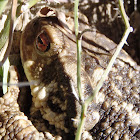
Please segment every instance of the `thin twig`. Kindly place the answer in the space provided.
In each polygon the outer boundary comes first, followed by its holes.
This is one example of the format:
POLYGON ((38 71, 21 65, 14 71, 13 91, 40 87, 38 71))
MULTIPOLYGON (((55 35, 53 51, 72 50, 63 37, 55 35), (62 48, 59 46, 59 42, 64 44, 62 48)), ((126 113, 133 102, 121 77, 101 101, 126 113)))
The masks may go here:
POLYGON ((80 140, 81 138, 82 131, 84 126, 84 122, 86 122, 84 121, 83 122, 82 124, 81 120, 86 120, 85 119, 85 115, 84 113, 86 112, 85 109, 86 108, 84 104, 84 99, 83 99, 84 97, 82 93, 81 84, 81 39, 79 37, 78 21, 78 10, 79 0, 75 0, 74 10, 74 14, 75 30, 76 39, 77 49, 77 85, 79 96, 80 103, 82 104, 81 113, 81 118, 78 126, 76 135, 75 140, 80 140))
POLYGON ((75 138, 75 140, 81 140, 81 134, 83 133, 83 129, 85 124, 86 116, 88 105, 89 104, 84 103, 82 104, 81 115, 80 120, 78 125, 77 132, 75 138))
POLYGON ((78 35, 78 39, 81 40, 84 33, 89 32, 95 32, 95 34, 97 30, 95 29, 86 29, 84 30, 80 33, 78 35))
POLYGON ((123 3, 123 0, 119 0, 119 5, 121 14, 125 24, 125 30, 122 38, 120 42, 117 46, 117 48, 108 65, 106 69, 101 78, 101 79, 97 85, 94 91, 93 92, 93 96, 89 97, 86 101, 88 103, 90 103, 93 99, 95 95, 96 97, 98 93, 103 84, 103 83, 105 80, 113 65, 115 61, 123 46, 125 44, 128 37, 129 33, 133 31, 132 27, 130 27, 130 26, 127 15, 126 15, 123 3))
POLYGON ((101 79, 97 85, 97 86, 93 92, 93 96, 90 97, 84 102, 89 104, 91 101, 92 101, 95 96, 97 96, 97 95, 105 80, 113 65, 117 57, 126 41, 130 32, 132 31, 132 28, 130 27, 126 29, 122 38, 119 44, 118 45, 116 50, 109 63, 104 73, 103 74, 101 79))
POLYGON ((77 47, 77 85, 79 96, 80 102, 83 102, 83 99, 81 87, 81 39, 78 38, 79 33, 78 24, 78 8, 79 0, 75 0, 74 12, 74 16, 75 28, 76 41, 77 47))
POLYGON ((107 68, 103 74, 98 84, 97 85, 97 86, 93 92, 92 96, 91 96, 86 100, 84 104, 82 104, 81 118, 79 119, 81 119, 79 123, 77 131, 75 140, 80 140, 81 138, 82 131, 84 126, 86 113, 87 112, 87 108, 89 104, 98 93, 103 84, 103 83, 105 80, 113 65, 113 64, 115 61, 124 44, 125 44, 127 39, 130 32, 132 32, 132 27, 130 27, 130 26, 127 15, 126 15, 123 3, 123 0, 119 0, 119 6, 121 14, 125 24, 125 30, 122 38, 119 44, 118 44, 117 48, 108 65, 107 68))
POLYGON ((26 82, 21 82, 13 84, 11 83, 6 83, 0 82, 0 86, 6 85, 7 86, 15 86, 22 87, 34 85, 37 85, 38 83, 34 81, 28 82, 30 81, 26 82))

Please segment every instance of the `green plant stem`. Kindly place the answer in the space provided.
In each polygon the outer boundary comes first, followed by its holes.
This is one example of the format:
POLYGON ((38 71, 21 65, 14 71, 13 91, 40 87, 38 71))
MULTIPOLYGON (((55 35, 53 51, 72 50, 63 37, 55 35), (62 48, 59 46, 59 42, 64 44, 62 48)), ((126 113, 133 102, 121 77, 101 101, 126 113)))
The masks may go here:
POLYGON ((106 69, 101 78, 101 79, 97 85, 94 91, 93 90, 93 95, 88 98, 85 102, 85 103, 89 104, 98 93, 103 84, 105 80, 113 65, 117 57, 126 41, 130 32, 133 31, 131 29, 133 28, 130 27, 126 29, 122 38, 119 44, 118 45, 116 50, 109 63, 106 69))
MULTIPOLYGON (((87 111, 88 106, 89 104, 98 93, 102 86, 105 80, 113 65, 113 64, 115 61, 123 46, 126 42, 127 39, 130 32, 132 32, 132 27, 130 27, 130 26, 127 15, 126 15, 123 3, 123 0, 119 0, 119 6, 121 14, 125 24, 125 30, 122 38, 119 44, 118 44, 117 48, 108 65, 107 68, 103 74, 101 78, 94 91, 93 92, 92 96, 91 96, 85 101, 86 102, 82 104, 81 116, 77 131, 75 140, 80 140, 85 121, 86 118, 85 118, 87 111)), ((78 38, 77 37, 77 43, 78 42, 78 38)), ((78 47, 78 43, 77 44, 78 47)), ((76 15, 75 16, 76 18, 76 15)), ((76 29, 75 30, 76 32, 76 29)))
POLYGON ((123 3, 124 5, 124 1, 123 0, 119 0, 119 7, 121 15, 122 19, 123 18, 125 26, 126 29, 130 27, 129 20, 128 19, 128 15, 127 17, 124 7, 123 3))
POLYGON ((81 40, 77 40, 77 85, 79 96, 80 101, 82 104, 84 99, 83 98, 81 87, 81 40))
POLYGON ((76 39, 77 49, 77 85, 79 97, 79 99, 82 104, 80 122, 79 122, 76 135, 75 140, 80 140, 81 138, 82 131, 84 126, 85 119, 86 119, 85 115, 86 111, 87 108, 85 104, 83 104, 84 99, 83 98, 81 87, 81 40, 82 39, 78 38, 79 33, 78 24, 78 8, 79 0, 75 0, 74 10, 74 14, 75 30, 76 39))
MULTIPOLYGON (((78 37, 79 30, 78 27, 78 10, 79 0, 75 0, 74 9, 74 15, 75 29, 75 33, 76 37, 78 37)), ((77 39, 78 39, 79 38, 77 38, 77 39)))
POLYGON ((8 77, 7 79, 8 75, 8 72, 10 65, 9 59, 7 58, 3 66, 2 65, 3 71, 3 83, 6 83, 2 85, 3 90, 3 94, 5 94, 6 93, 8 88, 7 83, 8 77))
POLYGON ((86 116, 88 104, 84 103, 85 104, 82 104, 81 116, 80 121, 78 126, 77 131, 75 138, 75 140, 81 140, 81 138, 82 130, 83 130, 86 118, 86 116))
POLYGON ((74 11, 74 15, 75 29, 76 40, 77 48, 77 85, 79 96, 80 102, 83 102, 83 99, 81 87, 81 39, 78 38, 79 31, 78 26, 78 8, 79 0, 75 0, 74 11))

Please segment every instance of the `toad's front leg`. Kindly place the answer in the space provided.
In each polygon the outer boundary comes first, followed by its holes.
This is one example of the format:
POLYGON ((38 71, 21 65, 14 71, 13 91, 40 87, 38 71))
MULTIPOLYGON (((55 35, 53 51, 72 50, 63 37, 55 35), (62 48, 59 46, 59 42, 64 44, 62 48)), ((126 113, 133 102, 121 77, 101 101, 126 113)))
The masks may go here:
POLYGON ((21 112, 18 104, 17 101, 19 93, 19 89, 16 85, 12 85, 18 83, 18 78, 16 70, 14 66, 11 66, 10 69, 10 84, 12 84, 8 89, 8 91, 4 96, 0 98, 0 139, 7 139, 5 140, 14 139, 19 139, 17 140, 26 139, 42 139, 44 138, 44 134, 43 133, 39 133, 37 129, 35 128, 30 120, 28 120, 27 116, 25 116, 23 112, 21 112))

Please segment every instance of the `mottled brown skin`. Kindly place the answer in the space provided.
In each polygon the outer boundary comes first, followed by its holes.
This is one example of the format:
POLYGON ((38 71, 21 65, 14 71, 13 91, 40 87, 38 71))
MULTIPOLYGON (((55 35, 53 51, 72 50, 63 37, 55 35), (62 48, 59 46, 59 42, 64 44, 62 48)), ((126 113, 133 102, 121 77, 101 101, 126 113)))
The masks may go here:
POLYGON ((17 100, 19 92, 19 88, 15 85, 13 85, 18 83, 18 78, 17 73, 15 67, 11 66, 10 69, 10 84, 12 84, 8 89, 8 91, 4 96, 0 98, 0 139, 9 140, 13 139, 17 139, 20 140, 25 138, 28 139, 41 139, 45 136, 41 133, 40 134, 36 128, 35 128, 30 120, 28 120, 27 116, 25 116, 23 112, 20 111, 19 106, 17 102, 17 100))
MULTIPOLYGON (((66 29, 60 21, 55 17, 47 17, 45 18, 36 18, 27 25, 22 35, 21 46, 21 58, 25 73, 28 79, 31 83, 32 105, 30 112, 30 119, 33 123, 32 127, 39 133, 40 139, 47 139, 49 134, 54 136, 59 135, 56 139, 62 138, 63 139, 74 139, 75 132, 78 122, 80 116, 81 106, 79 102, 79 98, 77 92, 76 72, 77 68, 76 59, 76 50, 75 37, 73 33, 73 23, 71 18, 67 18, 67 25, 70 29, 66 29), (37 38, 44 31, 50 43, 50 49, 45 52, 41 52, 36 46, 37 38)), ((128 56, 126 52, 122 50, 111 71, 105 81, 99 93, 92 103, 89 105, 88 110, 84 133, 83 134, 82 139, 111 139, 115 140, 120 139, 140 139, 139 135, 139 105, 140 77, 140 67, 128 56)), ((82 54, 82 68, 81 72, 82 78, 82 90, 85 99, 91 94, 101 77, 112 55, 115 50, 116 44, 114 43, 103 35, 97 32, 86 32, 82 38, 83 40, 82 45, 83 49, 82 54)), ((80 30, 89 29, 89 27, 83 15, 80 19, 80 30)), ((12 136, 17 139, 15 134, 19 133, 15 131, 12 136)), ((3 128, 7 133, 8 131, 7 127, 3 128)), ((0 130, 0 136, 4 137, 8 135, 2 135, 0 130)), ((5 103, 1 103, 2 109, 5 103)), ((17 112, 20 113, 19 109, 17 106, 17 112)), ((25 135, 21 134, 21 137, 26 137, 25 135)), ((2 119, 2 125, 5 123, 2 119)), ((12 110, 9 114, 13 114, 12 110)), ((11 126, 15 127, 13 123, 11 126)), ((10 120, 7 117, 6 120, 10 120)), ((51 135, 49 139, 52 139, 51 135)))

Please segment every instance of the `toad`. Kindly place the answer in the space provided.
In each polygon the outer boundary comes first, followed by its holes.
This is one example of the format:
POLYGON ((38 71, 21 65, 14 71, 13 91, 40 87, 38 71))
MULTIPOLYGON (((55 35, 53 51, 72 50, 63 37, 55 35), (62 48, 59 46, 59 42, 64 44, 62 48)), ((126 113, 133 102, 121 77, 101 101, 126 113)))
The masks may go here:
MULTIPOLYGON (((16 86, 10 87, 8 92, 0 100, 0 138, 5 139, 74 139, 81 112, 81 106, 77 89, 77 57, 76 42, 74 33, 73 18, 71 18, 66 16, 67 27, 55 16, 51 16, 49 17, 40 17, 36 18, 29 23, 28 24, 22 34, 20 50, 23 67, 28 80, 31 84, 32 105, 30 109, 30 116, 28 119, 20 110, 17 102, 18 90, 16 86)), ((139 139, 139 123, 140 125, 139 116, 140 68, 123 49, 120 53, 103 85, 98 94, 88 107, 85 125, 83 130, 82 139, 116 139, 139 139)), ((84 99, 87 99, 92 93, 106 68, 108 63, 116 48, 116 44, 112 41, 97 31, 85 32, 82 38, 82 50, 81 81, 82 91, 84 95, 84 99)), ((83 15, 80 15, 79 20, 79 30, 90 29, 90 27, 86 19, 83 15)), ((16 73, 13 67, 12 70, 16 78, 16 73)), ((12 82, 17 82, 14 77, 12 82)))

